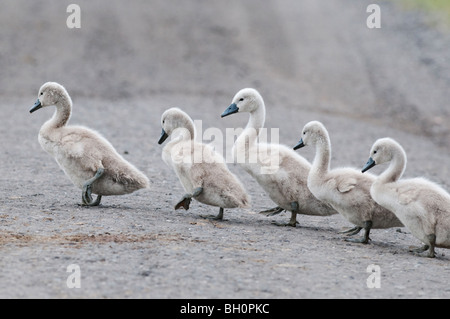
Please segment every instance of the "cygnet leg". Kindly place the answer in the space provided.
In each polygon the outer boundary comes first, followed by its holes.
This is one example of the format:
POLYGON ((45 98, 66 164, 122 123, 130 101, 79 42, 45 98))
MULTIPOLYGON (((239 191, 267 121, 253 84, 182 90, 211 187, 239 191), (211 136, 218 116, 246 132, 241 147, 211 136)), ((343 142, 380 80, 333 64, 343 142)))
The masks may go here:
POLYGON ((268 216, 273 216, 279 214, 284 211, 284 209, 278 206, 277 207, 270 209, 259 212, 259 214, 262 214, 268 216))
POLYGON ((179 209, 182 207, 186 210, 188 210, 192 199, 192 197, 194 197, 198 196, 202 193, 203 189, 202 187, 199 187, 194 190, 193 194, 185 194, 182 198, 175 206, 175 210, 179 209))
POLYGON ((199 215, 203 218, 215 220, 219 220, 222 221, 223 219, 224 208, 220 207, 219 212, 219 214, 217 216, 213 215, 199 215))
POLYGON ((435 249, 436 235, 434 234, 430 234, 432 235, 427 235, 427 237, 430 243, 430 245, 426 245, 426 244, 422 247, 417 248, 413 249, 409 249, 410 252, 417 253, 421 253, 425 251, 429 250, 427 257, 432 258, 436 257, 435 256, 435 249))
POLYGON ((434 234, 432 234, 427 236, 430 241, 430 245, 428 257, 430 258, 434 258, 435 256, 435 251, 436 235, 434 234))
POLYGON ((427 236, 429 240, 430 244, 428 257, 430 258, 434 258, 435 257, 435 253, 436 235, 434 234, 432 234, 427 236))
POLYGON ((291 209, 291 217, 289 223, 281 223, 273 222, 274 225, 279 226, 286 226, 297 227, 295 226, 299 223, 296 221, 296 217, 297 215, 299 210, 299 206, 298 202, 292 202, 290 203, 291 209))
POLYGON ((359 243, 368 244, 370 240, 369 236, 371 228, 372 228, 372 221, 365 221, 364 224, 364 228, 365 232, 363 236, 363 237, 357 239, 355 238, 350 238, 344 239, 349 242, 359 243))
POLYGON ((100 204, 102 196, 98 195, 95 201, 93 199, 91 195, 92 193, 92 184, 101 177, 104 173, 104 168, 99 168, 93 178, 90 179, 85 182, 83 186, 82 195, 82 206, 97 206, 100 204))
MULTIPOLYGON (((221 207, 220 206, 219 213, 216 217, 216 215, 200 215, 200 217, 208 219, 217 220, 223 220, 223 215, 224 209, 221 207)), ((196 197, 200 195, 203 191, 203 187, 199 187, 195 189, 192 195, 192 197, 196 197)))

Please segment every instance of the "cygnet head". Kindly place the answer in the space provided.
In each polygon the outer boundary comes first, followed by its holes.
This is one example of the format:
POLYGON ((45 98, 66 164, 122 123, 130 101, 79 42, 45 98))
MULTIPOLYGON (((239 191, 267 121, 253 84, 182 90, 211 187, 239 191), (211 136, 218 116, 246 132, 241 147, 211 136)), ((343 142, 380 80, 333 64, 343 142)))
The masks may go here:
POLYGON ((368 161, 362 170, 364 172, 377 165, 389 162, 393 159, 396 154, 400 154, 406 160, 406 154, 404 150, 400 144, 394 140, 390 138, 383 138, 377 140, 373 145, 370 152, 370 157, 368 161))
POLYGON ((157 144, 161 144, 170 136, 176 134, 182 134, 187 138, 194 139, 195 135, 195 130, 194 125, 192 120, 187 113, 178 108, 170 108, 163 113, 161 119, 162 132, 159 140, 157 144))
POLYGON ((321 122, 317 121, 311 121, 305 125, 302 131, 302 136, 299 142, 294 146, 294 151, 305 146, 311 145, 315 145, 318 143, 328 143, 329 139, 328 132, 325 127, 321 122))
POLYGON ((251 113, 258 109, 260 105, 264 103, 262 97, 256 89, 250 88, 246 88, 239 91, 235 96, 232 101, 231 105, 223 112, 221 116, 222 118, 229 115, 240 112, 247 112, 251 113))
POLYGON ((59 102, 68 102, 70 105, 71 103, 70 97, 65 88, 61 85, 55 82, 47 82, 39 88, 38 98, 34 106, 30 110, 30 114, 41 108, 49 106, 55 105, 59 102))

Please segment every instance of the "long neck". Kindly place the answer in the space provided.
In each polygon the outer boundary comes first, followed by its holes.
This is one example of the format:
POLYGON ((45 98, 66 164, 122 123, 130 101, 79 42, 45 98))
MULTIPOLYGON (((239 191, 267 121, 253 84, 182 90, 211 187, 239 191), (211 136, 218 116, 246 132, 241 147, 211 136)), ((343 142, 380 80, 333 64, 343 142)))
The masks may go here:
POLYGON ((328 136, 323 136, 323 138, 317 140, 315 145, 316 147, 316 152, 312 166, 311 170, 316 174, 323 174, 328 172, 330 168, 331 154, 331 146, 330 141, 328 136))
POLYGON ((249 120, 245 129, 240 135, 236 141, 237 144, 255 144, 262 128, 263 128, 265 120, 265 108, 263 100, 258 102, 254 102, 259 104, 257 108, 254 111, 250 112, 249 120))
POLYGON ((184 125, 183 127, 179 127, 174 130, 171 135, 172 135, 172 141, 194 141, 195 139, 196 131, 195 133, 195 128, 193 123, 189 121, 189 122, 184 125))
POLYGON ((171 163, 176 163, 183 160, 187 159, 192 160, 190 154, 192 154, 195 136, 195 129, 194 124, 190 122, 184 127, 179 127, 172 131, 170 135, 171 139, 163 149, 162 158, 170 167, 171 163), (175 148, 176 152, 172 152, 175 148), (180 150, 182 155, 180 156, 180 150))
POLYGON ((70 118, 71 114, 72 106, 72 102, 69 96, 67 95, 61 95, 61 96, 58 101, 55 105, 56 106, 56 110, 53 116, 47 123, 48 126, 55 128, 59 128, 65 126, 70 118))
POLYGON ((259 134, 260 129, 263 128, 265 121, 265 107, 263 101, 262 104, 252 112, 250 114, 249 120, 247 124, 246 129, 249 128, 255 129, 258 134, 259 134))
POLYGON ((400 153, 396 153, 390 162, 389 166, 378 178, 381 183, 389 183, 398 181, 401 177, 402 176, 406 166, 406 156, 400 153))

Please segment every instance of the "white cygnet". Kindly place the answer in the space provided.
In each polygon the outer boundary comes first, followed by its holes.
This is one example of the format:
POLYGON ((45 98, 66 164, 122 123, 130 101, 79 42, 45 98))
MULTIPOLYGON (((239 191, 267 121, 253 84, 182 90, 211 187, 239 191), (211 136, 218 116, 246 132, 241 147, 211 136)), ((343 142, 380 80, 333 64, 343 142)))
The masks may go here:
POLYGON ((258 138, 264 125, 265 119, 265 105, 263 99, 256 89, 247 88, 238 92, 232 100, 232 104, 223 112, 222 117, 228 116, 232 114, 246 112, 250 114, 248 123, 246 127, 236 140, 233 149, 234 159, 242 168, 254 178, 267 194, 279 207, 261 212, 267 215, 274 215, 284 210, 291 211, 291 218, 288 224, 278 224, 279 225, 295 227, 297 223, 296 218, 297 214, 321 216, 329 216, 337 213, 333 208, 319 200, 311 193, 307 186, 307 179, 311 165, 308 161, 288 147, 280 144, 259 142, 258 138))
POLYGON ((400 144, 391 138, 383 138, 376 141, 371 149, 369 160, 363 169, 363 173, 377 164, 390 163, 386 170, 376 179, 371 188, 371 194, 374 200, 379 204, 394 212, 399 219, 414 236, 425 244, 423 248, 415 249, 414 252, 423 252, 428 250, 428 257, 435 257, 435 247, 450 249, 450 194, 438 185, 424 178, 401 179, 405 169, 407 160, 405 152, 400 144))
POLYGON ((30 114, 41 108, 54 105, 56 110, 52 118, 43 124, 39 132, 39 143, 45 151, 54 157, 56 161, 73 183, 82 190, 82 206, 95 206, 100 204, 102 196, 129 194, 135 191, 149 186, 149 179, 135 167, 124 159, 105 138, 98 133, 85 127, 67 125, 72 111, 72 101, 64 86, 54 82, 48 82, 41 87, 38 94, 38 99, 30 111, 30 114), (94 201, 91 194, 98 194, 94 201))
POLYGON ((369 234, 371 229, 396 227, 403 227, 402 223, 398 219, 391 211, 378 204, 371 198, 370 189, 375 179, 375 175, 363 174, 358 170, 351 168, 344 168, 330 169, 331 153, 331 144, 328 132, 324 125, 321 122, 313 121, 306 124, 302 131, 302 137, 300 141, 293 149, 297 149, 304 146, 311 145, 315 147, 316 153, 308 178, 308 186, 312 193, 319 199, 329 204, 334 208, 345 218, 357 227, 347 232, 350 235, 354 235, 364 228, 365 232, 364 236, 360 239, 346 239, 349 241, 367 244, 369 241, 369 234))
POLYGON ((223 214, 224 208, 248 208, 250 203, 250 199, 246 191, 241 183, 238 179, 228 168, 223 157, 213 150, 211 146, 201 143, 195 141, 195 128, 192 119, 183 111, 178 108, 171 108, 164 112, 161 118, 162 132, 160 139, 158 143, 161 144, 170 136, 172 137, 171 141, 163 148, 162 157, 165 163, 174 170, 187 193, 183 197, 175 206, 175 209, 182 208, 188 210, 192 197, 202 203, 213 206, 220 207, 218 216, 201 216, 218 220, 223 220, 223 214))

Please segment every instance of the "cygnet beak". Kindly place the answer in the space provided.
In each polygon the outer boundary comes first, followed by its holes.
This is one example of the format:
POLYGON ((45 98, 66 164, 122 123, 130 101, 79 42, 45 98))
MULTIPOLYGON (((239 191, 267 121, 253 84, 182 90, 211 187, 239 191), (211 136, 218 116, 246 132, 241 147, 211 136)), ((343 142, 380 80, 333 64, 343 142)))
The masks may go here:
POLYGON ((168 137, 168 135, 163 128, 161 134, 159 141, 158 140, 158 144, 162 144, 168 137))
POLYGON ((300 141, 295 145, 293 149, 296 150, 305 146, 305 144, 304 144, 302 139, 300 139, 300 141))
POLYGON ((368 170, 376 165, 375 161, 374 161, 371 156, 368 161, 365 165, 362 170, 362 173, 366 172, 368 170))
POLYGON ((222 118, 229 115, 239 112, 239 109, 235 103, 232 104, 223 112, 221 116, 222 118))
POLYGON ((42 108, 42 107, 41 103, 39 99, 38 98, 34 105, 29 111, 31 113, 32 113, 41 108, 42 108))

